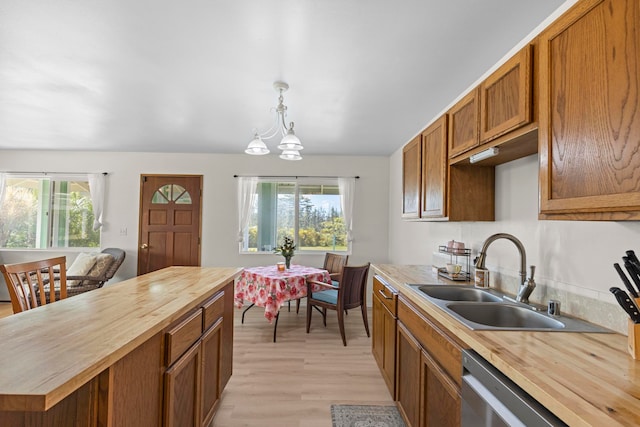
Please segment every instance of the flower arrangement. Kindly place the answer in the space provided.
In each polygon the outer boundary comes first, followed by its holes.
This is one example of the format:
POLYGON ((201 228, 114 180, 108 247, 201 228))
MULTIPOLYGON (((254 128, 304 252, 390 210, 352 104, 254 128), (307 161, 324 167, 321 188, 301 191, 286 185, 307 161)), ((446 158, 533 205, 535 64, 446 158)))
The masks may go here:
POLYGON ((275 252, 277 254, 281 254, 285 258, 286 268, 290 268, 290 260, 294 255, 294 251, 296 247, 292 238, 285 236, 284 238, 284 242, 282 245, 278 246, 275 252))

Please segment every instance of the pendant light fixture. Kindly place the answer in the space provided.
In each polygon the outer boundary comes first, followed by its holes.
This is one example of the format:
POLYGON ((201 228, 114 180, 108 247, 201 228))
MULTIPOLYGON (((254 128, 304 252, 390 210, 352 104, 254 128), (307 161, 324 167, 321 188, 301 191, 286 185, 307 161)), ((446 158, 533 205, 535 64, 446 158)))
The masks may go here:
POLYGON ((283 82, 275 82, 273 85, 274 89, 279 93, 278 104, 275 108, 275 120, 273 126, 265 132, 261 133, 254 129, 254 137, 244 152, 251 155, 264 155, 269 153, 270 151, 263 140, 267 140, 272 138, 279 134, 283 136, 278 147, 282 152, 279 157, 285 160, 300 160, 302 157, 299 152, 304 148, 294 131, 294 123, 290 122, 288 127, 286 124, 286 114, 287 108, 283 102, 283 93, 289 89, 288 84, 283 82))

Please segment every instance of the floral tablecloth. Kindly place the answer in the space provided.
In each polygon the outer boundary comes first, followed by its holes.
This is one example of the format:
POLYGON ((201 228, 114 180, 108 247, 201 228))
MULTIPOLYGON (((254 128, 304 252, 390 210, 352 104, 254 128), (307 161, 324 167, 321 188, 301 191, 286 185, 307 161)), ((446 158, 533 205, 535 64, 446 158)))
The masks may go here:
MULTIPOLYGON (((265 318, 271 322, 278 313, 281 306, 287 301, 305 297, 307 293, 306 283, 307 279, 328 283, 332 283, 328 271, 320 269, 292 264, 290 269, 280 272, 275 265, 249 268, 244 269, 240 277, 235 284, 235 301, 236 307, 241 308, 245 301, 265 308, 265 318)), ((321 290, 320 286, 314 284, 313 291, 321 290)))

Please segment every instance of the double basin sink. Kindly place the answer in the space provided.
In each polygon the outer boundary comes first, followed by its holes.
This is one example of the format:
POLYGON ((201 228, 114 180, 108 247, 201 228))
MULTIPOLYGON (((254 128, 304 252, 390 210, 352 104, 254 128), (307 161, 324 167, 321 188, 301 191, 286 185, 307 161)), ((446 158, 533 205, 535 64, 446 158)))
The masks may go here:
POLYGON ((441 308, 450 315, 471 329, 476 330, 511 330, 544 331, 587 332, 613 332, 607 329, 577 319, 564 316, 552 317, 543 312, 537 311, 534 307, 506 299, 504 295, 492 290, 479 289, 472 286, 448 285, 423 285, 415 284, 410 286, 421 296, 427 299, 441 308))

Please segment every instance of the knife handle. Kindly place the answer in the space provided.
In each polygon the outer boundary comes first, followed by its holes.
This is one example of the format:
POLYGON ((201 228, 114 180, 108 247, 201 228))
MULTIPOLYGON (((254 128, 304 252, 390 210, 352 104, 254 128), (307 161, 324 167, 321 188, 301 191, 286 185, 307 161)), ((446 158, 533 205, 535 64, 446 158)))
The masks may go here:
MULTIPOLYGON (((614 267, 618 274, 628 291, 632 294, 634 298, 639 297, 638 293, 636 292, 631 283, 622 269, 618 263, 613 263, 614 267)), ((633 277, 633 272, 629 271, 630 275, 632 275, 633 277)), ((625 268, 627 264, 625 262, 625 268)), ((628 267, 627 270, 629 270, 630 269, 628 267)))

